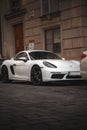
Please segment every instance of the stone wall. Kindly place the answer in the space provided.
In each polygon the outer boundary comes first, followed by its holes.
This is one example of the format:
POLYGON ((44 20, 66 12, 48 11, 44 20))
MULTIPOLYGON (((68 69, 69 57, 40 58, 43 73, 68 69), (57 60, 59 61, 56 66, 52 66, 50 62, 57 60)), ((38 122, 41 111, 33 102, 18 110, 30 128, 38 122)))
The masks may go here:
POLYGON ((82 52, 85 49, 84 46, 87 47, 84 44, 84 32, 85 30, 83 26, 84 26, 83 23, 84 15, 83 11, 85 8, 84 4, 85 5, 86 4, 84 0, 83 1, 81 0, 66 0, 67 4, 66 5, 64 1, 62 1, 61 6, 62 4, 61 8, 62 6, 61 11, 61 18, 62 22, 61 20, 62 26, 62 35, 63 51, 63 55, 68 59, 78 59, 80 60, 82 52))
MULTIPOLYGON (((15 54, 14 42, 14 38, 11 39, 10 37, 6 36, 7 35, 11 36, 9 35, 11 34, 13 38, 12 29, 12 27, 11 29, 13 23, 16 23, 20 21, 23 22, 24 41, 24 49, 26 49, 26 46, 29 46, 29 44, 34 43, 34 49, 45 49, 45 36, 44 32, 46 29, 50 29, 56 27, 60 27, 61 31, 61 48, 62 48, 61 52, 61 56, 65 57, 67 59, 75 59, 80 60, 82 52, 87 49, 87 1, 85 0, 60 0, 60 15, 56 17, 51 19, 49 18, 44 20, 40 18, 41 14, 41 5, 40 0, 22 0, 22 8, 26 8, 26 13, 22 18, 18 17, 20 18, 10 20, 10 22, 5 19, 4 20, 5 24, 6 23, 5 27, 2 22, 2 28, 4 28, 6 29, 1 32, 4 34, 3 39, 3 55, 7 56, 8 53, 9 57, 13 56, 13 54, 15 54), (7 45, 9 45, 11 46, 11 50, 7 49, 7 45), (7 37, 8 40, 6 40, 6 37, 7 37), (9 29, 9 33, 8 35, 8 31, 9 29), (8 28, 7 26, 8 24, 8 28), (6 41, 6 44, 5 42, 6 41)), ((10 11, 9 6, 6 8, 5 9, 5 13, 10 11)), ((5 15, 4 13, 3 15, 5 15)))

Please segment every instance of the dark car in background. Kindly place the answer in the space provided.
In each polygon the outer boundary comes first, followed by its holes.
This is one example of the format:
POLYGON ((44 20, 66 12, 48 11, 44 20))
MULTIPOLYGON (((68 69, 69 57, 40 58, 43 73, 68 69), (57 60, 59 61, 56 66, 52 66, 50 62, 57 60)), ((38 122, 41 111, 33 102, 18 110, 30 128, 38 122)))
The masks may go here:
POLYGON ((0 80, 1 78, 1 66, 4 60, 0 58, 0 80))

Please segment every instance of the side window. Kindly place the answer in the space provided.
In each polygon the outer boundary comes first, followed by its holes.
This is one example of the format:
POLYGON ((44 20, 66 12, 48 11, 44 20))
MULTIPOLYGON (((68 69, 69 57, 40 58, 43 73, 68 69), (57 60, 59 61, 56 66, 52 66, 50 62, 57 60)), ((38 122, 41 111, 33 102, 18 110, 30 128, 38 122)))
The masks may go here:
POLYGON ((20 58, 24 57, 28 60, 29 60, 27 55, 26 52, 23 52, 21 53, 17 55, 16 54, 15 60, 19 60, 20 58))
POLYGON ((61 53, 61 42, 60 38, 61 40, 60 35, 60 28, 53 28, 55 29, 50 29, 45 31, 45 37, 46 45, 45 43, 46 47, 45 45, 46 49, 47 50, 51 51, 55 53, 61 53))

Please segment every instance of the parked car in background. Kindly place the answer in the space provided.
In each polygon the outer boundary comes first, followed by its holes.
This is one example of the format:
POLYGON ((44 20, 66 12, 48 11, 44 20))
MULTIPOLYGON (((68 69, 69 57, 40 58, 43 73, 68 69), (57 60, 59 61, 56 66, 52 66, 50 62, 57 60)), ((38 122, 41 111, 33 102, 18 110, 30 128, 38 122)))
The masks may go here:
POLYGON ((0 58, 0 80, 1 78, 1 66, 4 60, 0 58))
POLYGON ((81 79, 80 70, 80 62, 75 60, 65 60, 61 58, 57 55, 49 51, 43 50, 25 50, 27 51, 22 51, 18 53, 12 58, 9 60, 5 60, 2 65, 1 71, 2 79, 3 82, 9 82, 11 80, 18 80, 29 81, 36 85, 38 85, 42 83, 42 82, 55 81, 72 80, 77 80, 81 79))
POLYGON ((81 62, 80 67, 81 74, 83 78, 87 80, 87 51, 84 51, 82 54, 81 62))

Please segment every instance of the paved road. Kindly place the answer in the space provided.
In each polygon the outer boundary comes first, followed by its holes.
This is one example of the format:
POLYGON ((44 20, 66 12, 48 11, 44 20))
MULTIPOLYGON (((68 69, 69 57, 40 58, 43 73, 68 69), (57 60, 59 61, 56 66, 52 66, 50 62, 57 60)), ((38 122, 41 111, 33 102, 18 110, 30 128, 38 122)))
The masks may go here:
POLYGON ((86 130, 87 128, 87 83, 78 82, 76 83, 63 83, 47 84, 49 85, 44 84, 43 86, 34 86, 28 83, 24 83, 16 82, 8 84, 2 84, 2 82, 0 82, 0 130, 86 130))

